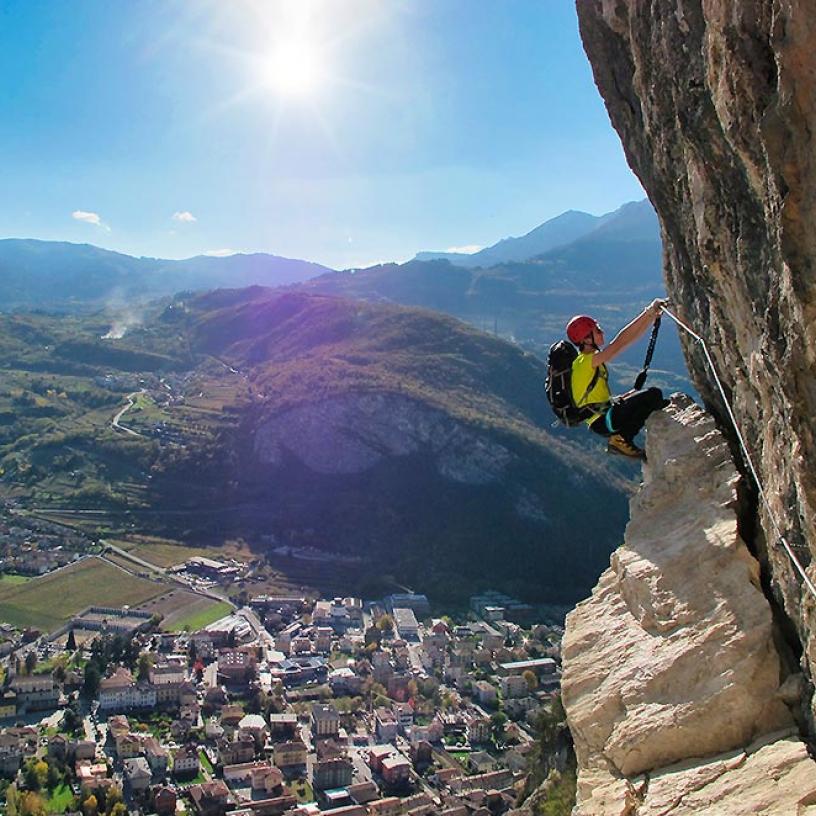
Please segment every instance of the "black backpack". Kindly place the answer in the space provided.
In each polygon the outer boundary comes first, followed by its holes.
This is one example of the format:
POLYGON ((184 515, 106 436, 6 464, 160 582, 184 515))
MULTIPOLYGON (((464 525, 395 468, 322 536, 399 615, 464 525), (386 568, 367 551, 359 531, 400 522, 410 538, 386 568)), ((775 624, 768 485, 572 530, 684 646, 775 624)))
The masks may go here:
MULTIPOLYGON (((548 400, 558 420, 568 427, 577 426, 597 413, 597 406, 589 406, 577 407, 573 400, 571 383, 573 362, 578 355, 578 351, 574 345, 565 339, 551 345, 548 356, 548 371, 544 386, 548 400)), ((592 391, 601 371, 596 367, 584 397, 592 391)))

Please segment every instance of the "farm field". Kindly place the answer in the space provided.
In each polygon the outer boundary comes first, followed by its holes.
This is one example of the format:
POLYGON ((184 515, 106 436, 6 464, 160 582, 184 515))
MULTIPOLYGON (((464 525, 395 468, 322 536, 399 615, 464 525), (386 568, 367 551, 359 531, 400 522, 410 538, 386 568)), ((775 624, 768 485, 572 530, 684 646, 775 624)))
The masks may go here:
POLYGON ((17 574, 2 574, 0 577, 0 586, 15 586, 27 583, 33 578, 17 574))
POLYGON ((119 607, 125 605, 136 606, 151 598, 167 592, 166 586, 132 576, 95 556, 91 556, 60 570, 20 585, 0 585, 0 620, 24 627, 31 626, 46 630, 58 628, 78 612, 91 605, 98 605, 119 607))
POLYGON ((195 556, 202 556, 215 559, 228 558, 235 558, 239 560, 247 560, 252 556, 245 548, 230 542, 221 547, 201 547, 189 546, 162 539, 144 536, 134 540, 110 540, 117 546, 133 555, 159 567, 165 568, 177 565, 195 556))
POLYGON ((232 608, 229 603, 215 601, 184 590, 175 590, 165 595, 152 599, 143 604, 140 608, 152 614, 160 614, 163 618, 161 626, 165 631, 180 631, 187 627, 192 631, 202 628, 212 622, 228 614, 232 608))

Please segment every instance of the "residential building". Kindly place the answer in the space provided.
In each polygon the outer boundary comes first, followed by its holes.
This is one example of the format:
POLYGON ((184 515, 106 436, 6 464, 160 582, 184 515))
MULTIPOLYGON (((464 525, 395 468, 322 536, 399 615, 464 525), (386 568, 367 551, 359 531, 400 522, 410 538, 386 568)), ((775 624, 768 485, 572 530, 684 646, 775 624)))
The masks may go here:
POLYGON ((312 709, 311 716, 312 732, 316 738, 335 737, 339 734, 340 722, 339 712, 330 704, 315 704, 312 709))
POLYGON ((524 697, 528 692, 528 687, 527 682, 523 676, 519 674, 514 674, 500 678, 500 686, 502 694, 505 699, 524 697))
POLYGON ((474 689, 480 704, 490 707, 495 707, 497 703, 497 692, 495 687, 485 680, 474 683, 474 689))
POLYGON ((402 813, 402 800, 397 797, 388 797, 371 802, 367 804, 369 816, 400 816, 402 813))
POLYGON ((224 739, 217 742, 217 750, 220 765, 227 765, 245 763, 251 761, 255 756, 256 748, 255 739, 249 734, 245 733, 237 735, 235 740, 230 741, 224 739))
POLYGON ((413 724, 414 710, 410 703, 403 703, 398 702, 391 706, 400 728, 404 733, 408 731, 413 724))
POLYGON ((16 695, 16 701, 17 711, 38 711, 56 708, 59 701, 59 691, 50 673, 42 675, 15 675, 11 681, 10 688, 16 695))
POLYGON ((173 757, 173 774, 175 777, 194 776, 198 774, 200 769, 200 761, 197 746, 191 743, 180 747, 175 753, 173 757))
POLYGON ((105 678, 100 682, 99 693, 99 712, 126 711, 134 709, 155 708, 157 701, 155 688, 147 683, 135 683, 130 670, 120 666, 110 677, 105 678))
POLYGON ((166 786, 161 786, 156 789, 154 793, 154 808, 158 816, 174 816, 176 810, 177 796, 173 788, 166 786))
POLYGON ((487 717, 473 716, 467 720, 467 733, 469 741, 473 744, 485 743, 489 741, 491 736, 491 728, 490 721, 487 717))
POLYGON ((141 793, 145 791, 149 788, 152 776, 152 773, 147 761, 144 757, 137 757, 128 759, 123 762, 124 777, 134 793, 141 793))
POLYGON ((410 761, 405 757, 400 754, 394 754, 383 759, 381 774, 384 781, 390 787, 399 787, 407 783, 409 779, 412 766, 410 761))
POLYGON ((306 766, 307 762, 307 749, 305 744, 299 740, 293 740, 288 742, 276 743, 273 748, 273 758, 275 766, 288 773, 294 773, 306 766))
POLYGON ((353 763, 348 757, 340 755, 323 758, 317 758, 312 767, 312 776, 311 783, 314 789, 322 791, 343 787, 351 784, 353 773, 353 763))
POLYGON ((377 738, 383 742, 395 742, 399 731, 399 724, 394 712, 390 709, 384 707, 380 707, 375 710, 375 730, 377 738))
POLYGON ((154 736, 148 736, 143 739, 142 745, 145 758, 146 759, 154 777, 160 779, 166 775, 168 767, 169 757, 167 749, 154 736))
POLYGON ((298 722, 297 715, 293 712, 284 712, 282 713, 274 713, 269 715, 269 727, 270 735, 273 739, 278 738, 289 739, 296 735, 298 722))
POLYGON ((265 718, 261 715, 257 714, 247 714, 238 722, 238 728, 239 734, 248 734, 252 736, 258 747, 262 747, 268 737, 269 731, 265 718))
POLYGON ((261 761, 227 766, 223 767, 223 779, 231 787, 249 787, 254 791, 259 791, 267 795, 280 792, 282 786, 283 776, 281 770, 274 766, 269 761, 261 761))
POLYGON ((229 789, 223 780, 216 780, 211 782, 192 786, 187 791, 197 816, 224 816, 228 808, 229 789))

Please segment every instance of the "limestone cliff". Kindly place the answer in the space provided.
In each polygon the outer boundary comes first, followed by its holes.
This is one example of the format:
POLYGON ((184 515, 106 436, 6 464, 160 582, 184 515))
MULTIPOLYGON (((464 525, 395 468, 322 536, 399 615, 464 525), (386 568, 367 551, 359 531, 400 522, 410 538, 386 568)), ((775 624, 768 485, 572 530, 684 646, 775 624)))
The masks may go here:
MULTIPOLYGON (((612 122, 621 137, 628 160, 645 187, 661 221, 667 287, 675 307, 708 344, 750 448, 777 523, 813 578, 816 549, 816 380, 813 373, 816 362, 816 230, 812 229, 816 214, 816 50, 816 20, 812 0, 670 0, 576 0, 582 38, 612 122)), ((807 679, 800 698, 811 740, 816 736, 813 678, 816 670, 816 605, 779 543, 768 513, 757 500, 743 512, 743 526, 749 547, 759 556, 766 593, 782 608, 793 659, 800 660, 807 679)), ((686 337, 686 355, 696 385, 747 473, 699 347, 686 337)))
POLYGON ((675 396, 669 408, 649 418, 644 481, 631 503, 624 545, 616 551, 591 596, 568 616, 563 649, 563 698, 578 760, 578 813, 584 816, 646 816, 692 814, 816 814, 816 767, 798 733, 794 715, 802 676, 779 658, 772 611, 759 583, 759 565, 741 539, 739 477, 725 441, 711 417, 686 397, 675 396))

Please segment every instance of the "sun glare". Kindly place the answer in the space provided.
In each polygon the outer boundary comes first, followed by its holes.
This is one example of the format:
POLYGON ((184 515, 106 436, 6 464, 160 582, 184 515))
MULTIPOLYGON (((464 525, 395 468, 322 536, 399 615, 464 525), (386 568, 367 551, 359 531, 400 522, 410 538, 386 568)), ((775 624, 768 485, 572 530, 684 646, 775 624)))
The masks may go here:
POLYGON ((318 56, 313 46, 305 40, 293 40, 276 46, 263 68, 265 82, 280 94, 294 97, 312 95, 320 86, 323 72, 318 56))

